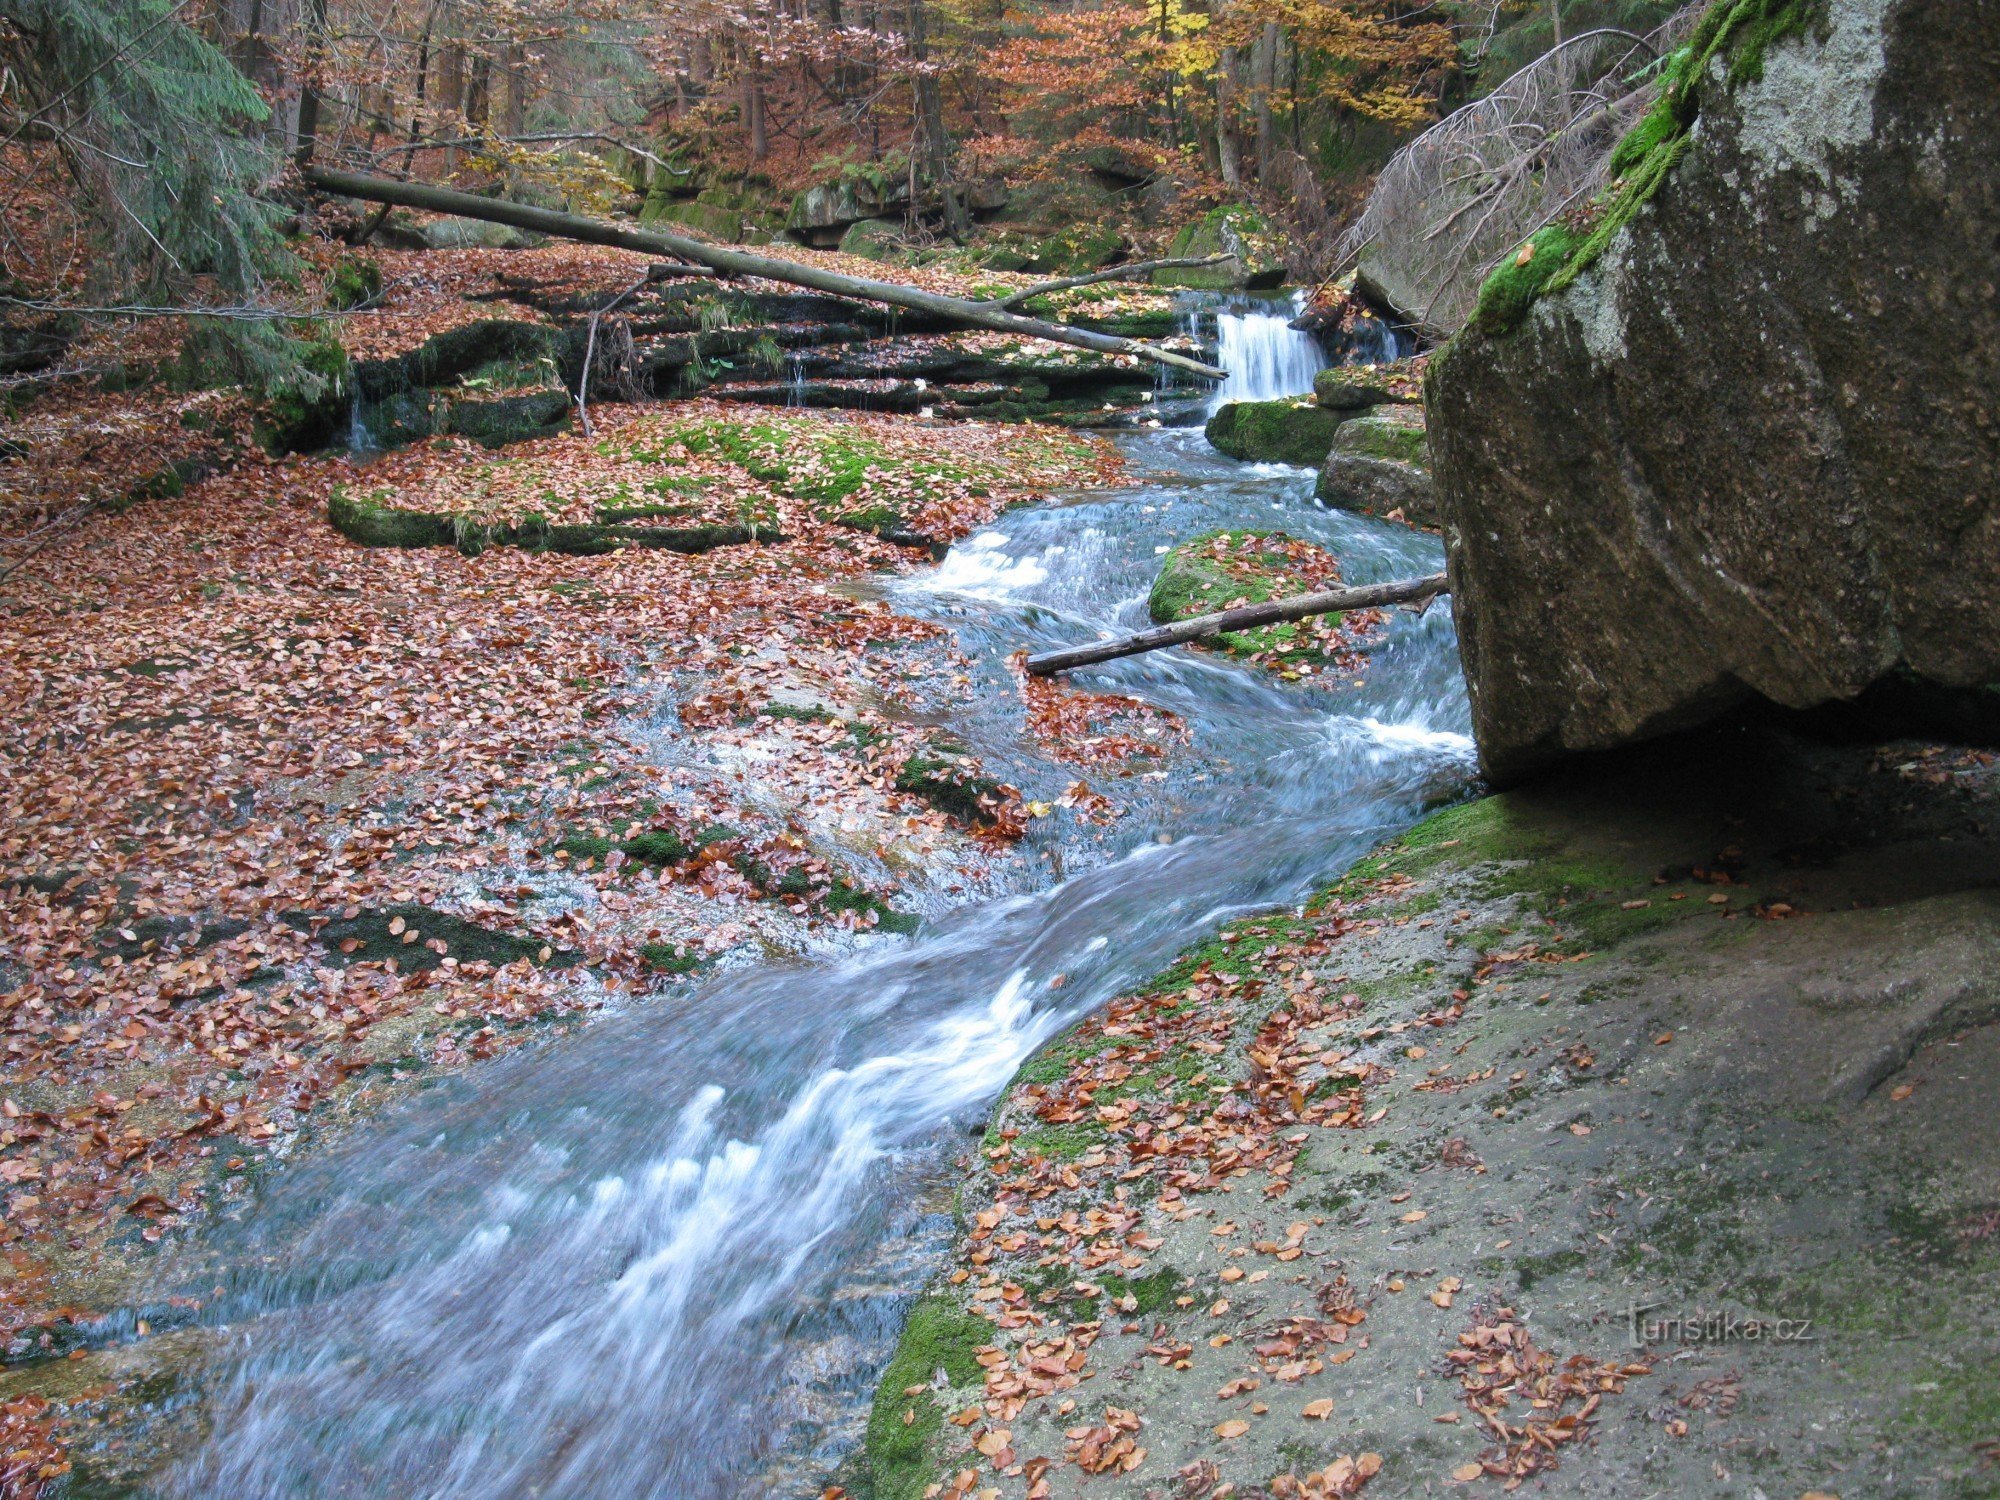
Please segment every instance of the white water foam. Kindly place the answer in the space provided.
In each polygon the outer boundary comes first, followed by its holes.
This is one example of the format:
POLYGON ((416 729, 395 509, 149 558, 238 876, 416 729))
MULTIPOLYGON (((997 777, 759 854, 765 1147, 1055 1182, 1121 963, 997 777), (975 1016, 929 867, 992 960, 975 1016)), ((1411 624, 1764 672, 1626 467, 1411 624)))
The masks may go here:
POLYGON ((1416 719, 1390 722, 1371 716, 1336 715, 1328 721, 1327 736, 1337 747, 1360 750, 1368 759, 1377 762, 1414 757, 1429 757, 1471 765, 1476 759, 1476 744, 1468 735, 1435 727, 1416 719))
POLYGON ((1267 400, 1307 394, 1312 390, 1314 377, 1327 363, 1314 337, 1289 326, 1299 309, 1298 302, 1272 304, 1267 308, 1217 310, 1217 362, 1230 374, 1215 390, 1210 401, 1211 412, 1230 402, 1267 400))
POLYGON ((936 569, 922 581, 926 590, 1002 602, 1016 598, 1046 581, 1049 569, 1043 556, 1014 556, 1003 550, 1009 539, 998 531, 984 531, 953 547, 936 569))

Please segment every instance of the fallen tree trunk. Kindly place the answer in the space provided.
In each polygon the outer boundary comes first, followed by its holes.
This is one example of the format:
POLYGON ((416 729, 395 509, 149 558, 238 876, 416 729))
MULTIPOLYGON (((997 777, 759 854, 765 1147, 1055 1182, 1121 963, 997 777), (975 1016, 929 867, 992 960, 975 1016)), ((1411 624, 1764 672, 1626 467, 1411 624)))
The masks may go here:
POLYGON ((1442 574, 1319 592, 1284 600, 1244 606, 1176 622, 1118 639, 1029 656, 1024 667, 1031 675, 1046 676, 1068 669, 1155 650, 1227 632, 1246 630, 1332 612, 1397 604, 1424 604, 1449 591, 1446 575, 1442 574))
POLYGON ((1013 291, 1002 297, 991 299, 991 305, 1002 308, 1015 307, 1036 297, 1109 281, 1131 279, 1165 269, 1196 268, 1219 263, 1234 257, 1220 254, 1206 257, 1165 258, 1104 269, 1085 274, 1038 283, 1013 291))
POLYGON ((728 274, 750 276, 799 286, 857 300, 908 308, 969 326, 982 327, 1101 352, 1130 355, 1213 380, 1227 378, 1224 370, 1141 341, 1088 331, 1012 313, 994 304, 937 294, 901 284, 864 279, 654 229, 628 228, 599 220, 482 197, 445 188, 309 166, 300 173, 309 186, 338 195, 503 224, 556 237, 653 254, 666 254, 728 274))

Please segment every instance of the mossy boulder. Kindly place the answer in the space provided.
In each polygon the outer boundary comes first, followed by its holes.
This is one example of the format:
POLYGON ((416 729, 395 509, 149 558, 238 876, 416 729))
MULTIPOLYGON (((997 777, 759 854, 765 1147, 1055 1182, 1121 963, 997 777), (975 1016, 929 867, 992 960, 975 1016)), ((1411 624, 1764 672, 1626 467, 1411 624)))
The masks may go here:
POLYGON ((1438 522, 1436 488, 1430 473, 1425 419, 1422 407, 1385 403, 1341 422, 1316 483, 1315 496, 1324 504, 1429 528, 1438 522))
POLYGON ((872 260, 887 262, 900 260, 907 252, 908 246, 903 236, 903 226, 899 221, 883 218, 872 218, 858 221, 847 228, 840 240, 838 248, 842 253, 872 260))
POLYGON ((1323 504, 1426 527, 1437 525, 1439 517, 1435 484, 1427 468, 1394 459, 1336 450, 1328 455, 1315 485, 1315 497, 1323 504))
POLYGON ((398 507, 387 493, 364 495, 342 486, 330 497, 327 514, 331 525, 349 539, 366 546, 393 547, 453 546, 466 555, 476 555, 493 546, 513 546, 528 550, 593 556, 631 546, 693 554, 726 546, 778 540, 781 535, 774 521, 749 512, 736 519, 690 518, 679 524, 661 508, 643 508, 629 512, 603 511, 595 521, 553 522, 532 513, 508 520, 448 511, 427 511, 398 507))
POLYGON ((563 329, 518 318, 484 318, 434 335, 417 348, 398 355, 355 362, 354 376, 364 400, 375 401, 416 388, 448 385, 494 364, 544 366, 552 375, 568 354, 569 338, 563 329))
POLYGON ((1642 122, 1608 198, 1554 233, 1502 264, 1480 317, 1432 361, 1426 405, 1474 722, 1488 771, 1504 782, 1573 755, 1682 729, 1761 701, 1794 710, 1852 701, 1899 672, 1957 694, 2000 680, 2000 448, 1993 417, 2000 307, 1993 295, 1995 202, 2000 200, 2000 60, 1976 7, 1882 0, 1806 5, 1734 0, 1710 8, 1692 45, 1702 67, 1672 66, 1674 129, 1642 122))
POLYGON ((490 395, 472 394, 454 396, 449 402, 449 431, 492 448, 566 431, 572 409, 571 399, 565 390, 544 390, 490 395))
POLYGON ((1335 454, 1392 461, 1427 469, 1429 464, 1425 418, 1421 407, 1393 405, 1374 408, 1366 415, 1349 418, 1339 424, 1330 451, 1335 454))
POLYGON ((274 456, 326 446, 345 425, 355 384, 355 373, 344 348, 332 334, 322 334, 304 343, 299 375, 267 396, 253 423, 253 433, 259 444, 274 456))
POLYGON ((1174 236, 1166 253, 1172 258, 1202 258, 1220 255, 1228 258, 1212 266, 1172 268, 1155 272, 1153 279, 1159 285, 1214 290, 1275 288, 1285 282, 1285 269, 1279 239, 1269 222, 1255 208, 1238 204, 1215 209, 1183 227, 1174 236))
POLYGON ((1424 360, 1412 358, 1379 365, 1343 365, 1321 370, 1314 380, 1314 396, 1318 404, 1332 411, 1355 412, 1386 404, 1421 404, 1424 360))
MULTIPOLYGON (((1318 545, 1277 531, 1223 530, 1197 537, 1168 551, 1148 598, 1148 613, 1157 625, 1236 608, 1340 586, 1338 562, 1318 545)), ((1342 614, 1333 614, 1212 636, 1200 644, 1234 655, 1257 657, 1282 670, 1340 661, 1348 644, 1342 614)))
POLYGON ((809 187, 796 196, 782 226, 786 236, 800 243, 827 248, 837 247, 849 226, 863 220, 890 217, 890 210, 902 210, 910 201, 906 175, 858 173, 843 180, 809 187))
POLYGON ((1210 417, 1204 432, 1210 443, 1220 452, 1242 461, 1284 463, 1307 468, 1320 464, 1331 449, 1341 420, 1340 415, 1306 401, 1280 400, 1228 403, 1210 417))
POLYGON ((671 229, 687 229, 704 238, 723 243, 738 243, 743 236, 743 216, 740 210, 697 200, 649 200, 642 212, 641 222, 671 229))

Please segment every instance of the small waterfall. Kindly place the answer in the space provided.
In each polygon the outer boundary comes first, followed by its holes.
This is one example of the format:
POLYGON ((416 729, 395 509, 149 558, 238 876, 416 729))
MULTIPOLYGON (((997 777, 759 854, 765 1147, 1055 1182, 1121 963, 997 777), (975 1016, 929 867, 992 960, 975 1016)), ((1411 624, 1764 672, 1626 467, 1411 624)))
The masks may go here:
POLYGON ((1328 363, 1314 336, 1288 326, 1301 310, 1300 300, 1244 299, 1216 307, 1216 362, 1230 374, 1214 392, 1210 403, 1211 411, 1229 402, 1265 400, 1308 394, 1318 371, 1328 363))
POLYGON ((787 406, 793 409, 804 406, 805 378, 803 364, 803 352, 793 351, 786 356, 786 368, 787 406))
POLYGON ((379 446, 364 419, 362 398, 358 386, 352 397, 346 443, 349 452, 358 456, 375 452, 379 446))

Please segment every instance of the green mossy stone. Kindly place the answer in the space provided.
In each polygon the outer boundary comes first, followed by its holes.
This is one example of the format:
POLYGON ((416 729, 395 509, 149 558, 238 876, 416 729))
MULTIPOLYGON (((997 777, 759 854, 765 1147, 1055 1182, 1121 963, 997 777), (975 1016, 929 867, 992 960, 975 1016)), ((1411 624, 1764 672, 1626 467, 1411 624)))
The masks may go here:
MULTIPOLYGON (((1283 532, 1224 530, 1198 536, 1168 551, 1148 597, 1148 612, 1154 623, 1163 625, 1237 606, 1265 602, 1276 596, 1278 579, 1294 572, 1299 563, 1283 549, 1294 540, 1283 532), (1227 543, 1227 557, 1216 556, 1216 542, 1227 543), (1269 550, 1257 544, 1271 542, 1269 550)), ((1292 621, 1247 631, 1225 632, 1206 639, 1202 644, 1236 655, 1295 652, 1300 646, 1299 627, 1292 621)), ((1338 626, 1340 615, 1324 617, 1338 626)), ((1311 655, 1301 654, 1293 660, 1311 660, 1311 655)))
POLYGON ((908 247, 903 237, 903 227, 898 221, 876 218, 858 221, 845 231, 837 247, 841 253, 882 262, 895 262, 905 258, 908 247))
POLYGON ((1285 269, 1271 225, 1256 209, 1240 204, 1217 208, 1177 231, 1166 252, 1169 258, 1205 258, 1222 254, 1230 258, 1212 266, 1168 268, 1152 273, 1155 285, 1207 290, 1225 290, 1249 287, 1274 287, 1283 284, 1285 269))
POLYGON ((1242 461, 1284 463, 1302 467, 1317 467, 1331 450, 1341 417, 1310 402, 1282 399, 1270 401, 1229 403, 1210 417, 1204 432, 1209 442, 1220 452, 1242 461))
POLYGON ((1349 413, 1387 404, 1417 404, 1420 399, 1417 393, 1418 365, 1412 360, 1400 360, 1389 364, 1335 366, 1320 371, 1314 379, 1314 399, 1319 405, 1332 411, 1349 413))
POLYGON ((1349 418, 1341 423, 1335 434, 1331 451, 1339 454, 1388 460, 1428 469, 1429 463, 1426 428, 1420 408, 1388 407, 1366 416, 1349 418))
POLYGON ((883 1370, 867 1424, 864 1453, 867 1478, 874 1500, 919 1500, 931 1480, 930 1449, 942 1428, 944 1413, 932 1393, 910 1398, 903 1393, 912 1386, 932 1387, 939 1372, 951 1387, 979 1386, 984 1376, 975 1351, 993 1342, 993 1324, 962 1309, 947 1295, 931 1295, 918 1302, 910 1311, 894 1356, 883 1370))
POLYGON ((642 209, 641 222, 662 227, 688 229, 703 237, 725 243, 739 242, 743 231, 743 217, 740 211, 701 201, 662 201, 652 200, 642 209))

